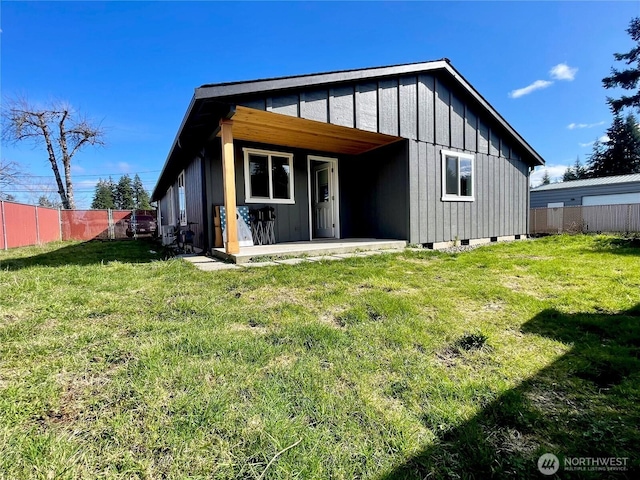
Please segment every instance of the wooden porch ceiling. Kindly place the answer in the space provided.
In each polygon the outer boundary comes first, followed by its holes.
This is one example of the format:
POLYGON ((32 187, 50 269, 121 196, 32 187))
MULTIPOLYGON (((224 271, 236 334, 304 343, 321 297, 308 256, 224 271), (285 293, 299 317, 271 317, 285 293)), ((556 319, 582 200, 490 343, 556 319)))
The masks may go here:
POLYGON ((399 141, 400 137, 372 132, 274 113, 241 106, 237 106, 232 117, 233 125, 233 139, 241 140, 342 154, 357 155, 379 147, 399 141))

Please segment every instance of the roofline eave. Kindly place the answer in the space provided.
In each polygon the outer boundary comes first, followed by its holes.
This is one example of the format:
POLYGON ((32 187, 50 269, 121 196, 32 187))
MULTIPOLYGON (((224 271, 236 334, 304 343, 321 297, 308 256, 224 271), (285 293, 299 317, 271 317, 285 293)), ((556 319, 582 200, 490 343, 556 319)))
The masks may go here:
POLYGON ((365 69, 349 70, 327 73, 311 74, 288 77, 278 77, 274 78, 203 86, 196 88, 195 97, 201 99, 223 97, 303 87, 370 79, 394 75, 414 73, 435 70, 445 67, 448 63, 445 59, 435 61, 384 67, 377 67, 365 69))

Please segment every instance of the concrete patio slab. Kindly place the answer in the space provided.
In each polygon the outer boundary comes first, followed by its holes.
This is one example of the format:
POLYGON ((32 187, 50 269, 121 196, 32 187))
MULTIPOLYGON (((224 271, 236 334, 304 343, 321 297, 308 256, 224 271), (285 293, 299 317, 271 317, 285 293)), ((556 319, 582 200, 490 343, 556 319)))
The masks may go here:
POLYGON ((253 268, 271 266, 279 265, 278 264, 278 263, 271 261, 264 261, 266 262, 261 262, 245 263, 237 265, 240 267, 251 268, 253 268))
POLYGON ((242 268, 235 264, 226 263, 222 262, 210 262, 208 263, 198 263, 194 264, 197 268, 203 271, 218 271, 236 269, 242 268))
POLYGON ((287 259, 277 260, 274 262, 278 264, 292 265, 296 265, 301 263, 305 263, 307 260, 304 258, 291 258, 287 259))
POLYGON ((306 257, 306 260, 311 261, 327 261, 338 260, 342 260, 342 258, 334 256, 328 255, 324 255, 322 256, 318 256, 306 257))
POLYGON ((261 257, 295 257, 307 255, 313 256, 332 255, 373 250, 402 250, 406 245, 406 241, 400 240, 364 239, 337 239, 279 243, 271 245, 266 245, 246 247, 240 247, 239 254, 226 254, 223 248, 213 249, 212 254, 225 260, 239 264, 246 263, 261 257))

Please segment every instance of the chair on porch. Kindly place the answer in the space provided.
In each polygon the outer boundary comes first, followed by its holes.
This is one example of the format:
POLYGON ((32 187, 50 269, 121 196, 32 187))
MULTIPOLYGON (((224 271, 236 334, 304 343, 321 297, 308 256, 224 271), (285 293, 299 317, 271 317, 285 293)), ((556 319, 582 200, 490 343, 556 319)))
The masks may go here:
POLYGON ((262 207, 264 208, 250 210, 251 228, 252 235, 254 240, 254 244, 259 245, 267 245, 276 243, 275 236, 275 211, 273 207, 262 207))

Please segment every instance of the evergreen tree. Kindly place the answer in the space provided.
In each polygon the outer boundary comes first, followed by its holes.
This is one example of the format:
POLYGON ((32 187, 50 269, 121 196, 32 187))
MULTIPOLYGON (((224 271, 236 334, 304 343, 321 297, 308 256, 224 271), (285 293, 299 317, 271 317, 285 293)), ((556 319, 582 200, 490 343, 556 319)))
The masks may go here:
POLYGON ((135 208, 139 210, 151 210, 150 199, 149 193, 145 190, 142 182, 138 174, 136 174, 133 181, 133 190, 134 194, 135 208))
POLYGON ((116 188, 116 208, 122 210, 131 210, 135 208, 134 192, 132 183, 131 179, 128 174, 124 174, 126 175, 121 176, 116 188))
POLYGON ((589 159, 589 175, 593 177, 601 177, 636 173, 640 173, 640 129, 634 115, 630 114, 624 120, 620 114, 616 114, 612 124, 607 131, 607 139, 603 141, 596 141, 589 159))
POLYGON ((118 202, 118 193, 117 186, 118 188, 118 183, 114 182, 111 176, 109 178, 109 187, 111 191, 111 196, 113 203, 114 207, 112 208, 117 208, 118 202))
POLYGON ((148 192, 144 188, 140 178, 136 173, 133 182, 128 174, 121 176, 117 183, 113 181, 111 177, 107 180, 100 179, 96 185, 94 197, 91 208, 96 209, 109 209, 131 210, 135 209, 146 210, 151 210, 150 197, 148 192))
POLYGON ((110 177, 109 180, 105 180, 99 179, 98 183, 96 184, 94 196, 91 206, 92 209, 113 209, 115 206, 113 195, 113 183, 110 177))
POLYGON ((588 172, 586 167, 581 164, 579 156, 577 156, 576 161, 574 164, 574 173, 576 177, 576 179, 582 179, 589 178, 588 172))
POLYGON ((583 179, 588 177, 587 169, 582 165, 578 156, 573 166, 574 167, 569 167, 564 171, 562 182, 583 179))
POLYGON ((626 30, 636 44, 629 52, 624 54, 614 53, 615 61, 624 62, 631 67, 620 71, 612 67, 610 76, 603 79, 603 84, 606 89, 613 88, 620 88, 631 91, 631 96, 624 95, 618 99, 608 98, 607 101, 616 115, 625 107, 635 107, 640 109, 640 17, 636 17, 631 20, 628 30, 626 30))
POLYGON ((63 207, 61 202, 56 202, 52 201, 49 197, 45 195, 41 195, 38 200, 38 206, 40 206, 50 208, 59 208, 63 207))
POLYGON ((545 170, 545 172, 543 176, 541 185, 547 185, 551 183, 551 178, 547 170, 545 170))
POLYGON ((562 181, 564 182, 576 180, 577 178, 573 168, 571 167, 567 167, 567 168, 563 174, 562 181))

